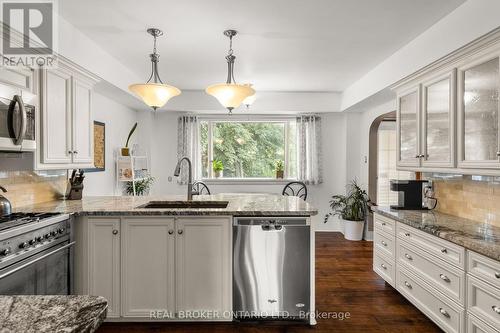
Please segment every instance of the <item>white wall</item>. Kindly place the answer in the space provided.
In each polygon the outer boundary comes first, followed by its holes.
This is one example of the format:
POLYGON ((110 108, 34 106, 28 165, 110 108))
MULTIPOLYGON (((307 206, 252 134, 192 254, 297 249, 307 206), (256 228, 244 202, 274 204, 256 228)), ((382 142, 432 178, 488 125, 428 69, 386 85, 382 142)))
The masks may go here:
POLYGON ((105 123, 106 139, 106 170, 102 172, 90 172, 86 174, 84 196, 101 195, 114 195, 116 173, 114 151, 124 145, 129 131, 137 119, 137 112, 110 99, 96 92, 94 93, 92 103, 94 120, 105 123))
MULTIPOLYGON (((314 223, 319 230, 339 230, 337 219, 333 218, 326 224, 322 223, 324 216, 329 210, 328 202, 331 195, 345 192, 346 168, 346 115, 337 113, 322 114, 322 134, 324 181, 321 185, 309 186, 309 196, 307 201, 319 209, 319 213, 314 219, 314 223)), ((155 179, 155 183, 152 189, 152 194, 158 195, 173 194, 186 194, 186 186, 178 185, 173 174, 177 161, 177 117, 183 113, 175 112, 164 112, 153 115, 152 112, 139 113, 139 128, 142 124, 143 128, 150 126, 150 130, 146 130, 142 133, 148 133, 144 139, 150 146, 152 174, 155 179), (172 181, 167 180, 172 176, 172 181)), ((228 184, 218 185, 210 184, 211 193, 244 192, 281 193, 284 185, 276 184, 240 185, 228 184)))

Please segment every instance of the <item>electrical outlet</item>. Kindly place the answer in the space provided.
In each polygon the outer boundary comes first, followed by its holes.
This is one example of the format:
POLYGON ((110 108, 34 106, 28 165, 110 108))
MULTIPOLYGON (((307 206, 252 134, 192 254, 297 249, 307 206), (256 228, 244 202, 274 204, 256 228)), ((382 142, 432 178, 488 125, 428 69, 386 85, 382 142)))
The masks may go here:
POLYGON ((169 176, 168 178, 168 182, 172 182, 172 176, 169 176))

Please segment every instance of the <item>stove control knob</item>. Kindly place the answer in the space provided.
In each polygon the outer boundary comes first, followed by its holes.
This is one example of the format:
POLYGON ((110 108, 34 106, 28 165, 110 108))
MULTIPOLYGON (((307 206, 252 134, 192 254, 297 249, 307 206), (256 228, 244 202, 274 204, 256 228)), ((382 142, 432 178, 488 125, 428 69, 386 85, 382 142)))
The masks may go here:
POLYGON ((43 241, 43 237, 42 236, 38 236, 37 238, 36 236, 36 240, 39 244, 40 243, 43 241))
POLYGON ((55 231, 53 231, 50 233, 52 237, 55 237, 57 234, 57 232, 55 231))
POLYGON ((29 241, 29 245, 33 246, 34 245, 36 244, 36 239, 32 239, 30 240, 29 241))
POLYGON ((63 228, 59 228, 58 231, 59 234, 63 234, 65 231, 65 229, 63 228))
POLYGON ((24 249, 28 247, 28 245, 29 247, 28 242, 24 242, 20 244, 19 243, 19 248, 22 249, 24 249))
POLYGON ((46 239, 49 239, 51 237, 50 233, 48 233, 44 235, 45 240, 46 239))
POLYGON ((11 253, 11 252, 10 248, 6 248, 1 250, 0 251, 0 256, 6 256, 11 253))

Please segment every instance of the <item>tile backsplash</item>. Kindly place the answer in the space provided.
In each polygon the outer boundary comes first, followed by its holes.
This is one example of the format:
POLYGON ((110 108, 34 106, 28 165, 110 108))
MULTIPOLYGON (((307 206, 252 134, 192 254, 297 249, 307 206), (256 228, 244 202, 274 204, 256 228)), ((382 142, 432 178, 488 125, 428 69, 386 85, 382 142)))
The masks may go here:
POLYGON ((67 174, 66 170, 56 170, 52 171, 0 171, 0 184, 9 191, 6 193, 0 193, 11 201, 13 208, 16 208, 25 205, 50 201, 62 197, 66 189, 67 179, 67 174))
POLYGON ((433 180, 435 196, 438 200, 438 204, 436 210, 443 213, 488 223, 493 225, 500 226, 500 177, 473 176, 459 175, 427 175, 426 173, 425 178, 433 180))

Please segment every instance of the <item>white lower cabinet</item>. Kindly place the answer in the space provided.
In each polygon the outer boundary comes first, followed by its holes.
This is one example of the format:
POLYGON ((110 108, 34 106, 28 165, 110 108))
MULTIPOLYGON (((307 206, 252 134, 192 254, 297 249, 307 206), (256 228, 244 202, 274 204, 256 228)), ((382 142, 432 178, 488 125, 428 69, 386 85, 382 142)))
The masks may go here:
POLYGON ((484 256, 394 220, 388 224, 387 217, 374 214, 374 245, 373 270, 388 283, 393 286, 411 302, 446 332, 489 333, 500 333, 500 262, 484 256), (388 233, 396 229, 395 237, 388 233), (394 251, 392 243, 396 243, 394 251))
POLYGON ((88 251, 88 294, 93 295, 99 295, 105 297, 108 301, 108 318, 120 317, 120 218, 92 218, 88 220, 88 251))
POLYGON ((136 319, 169 320, 231 320, 232 300, 232 233, 230 217, 192 217, 130 216, 126 217, 83 217, 78 219, 75 238, 84 244, 79 245, 75 260, 77 264, 76 284, 78 293, 104 296, 109 301, 108 318, 122 318, 128 321, 136 319))
POLYGON ((174 288, 174 249, 175 245, 174 218, 164 218, 134 217, 122 219, 122 234, 121 238, 122 260, 121 280, 122 284, 121 292, 122 298, 122 317, 150 317, 152 311, 173 312, 175 304, 174 288))
POLYGON ((195 218, 179 218, 176 225, 177 229, 176 246, 176 311, 179 317, 186 317, 186 319, 215 319, 219 320, 232 319, 230 313, 232 309, 231 301, 232 297, 231 260, 232 249, 231 236, 231 219, 195 218))

